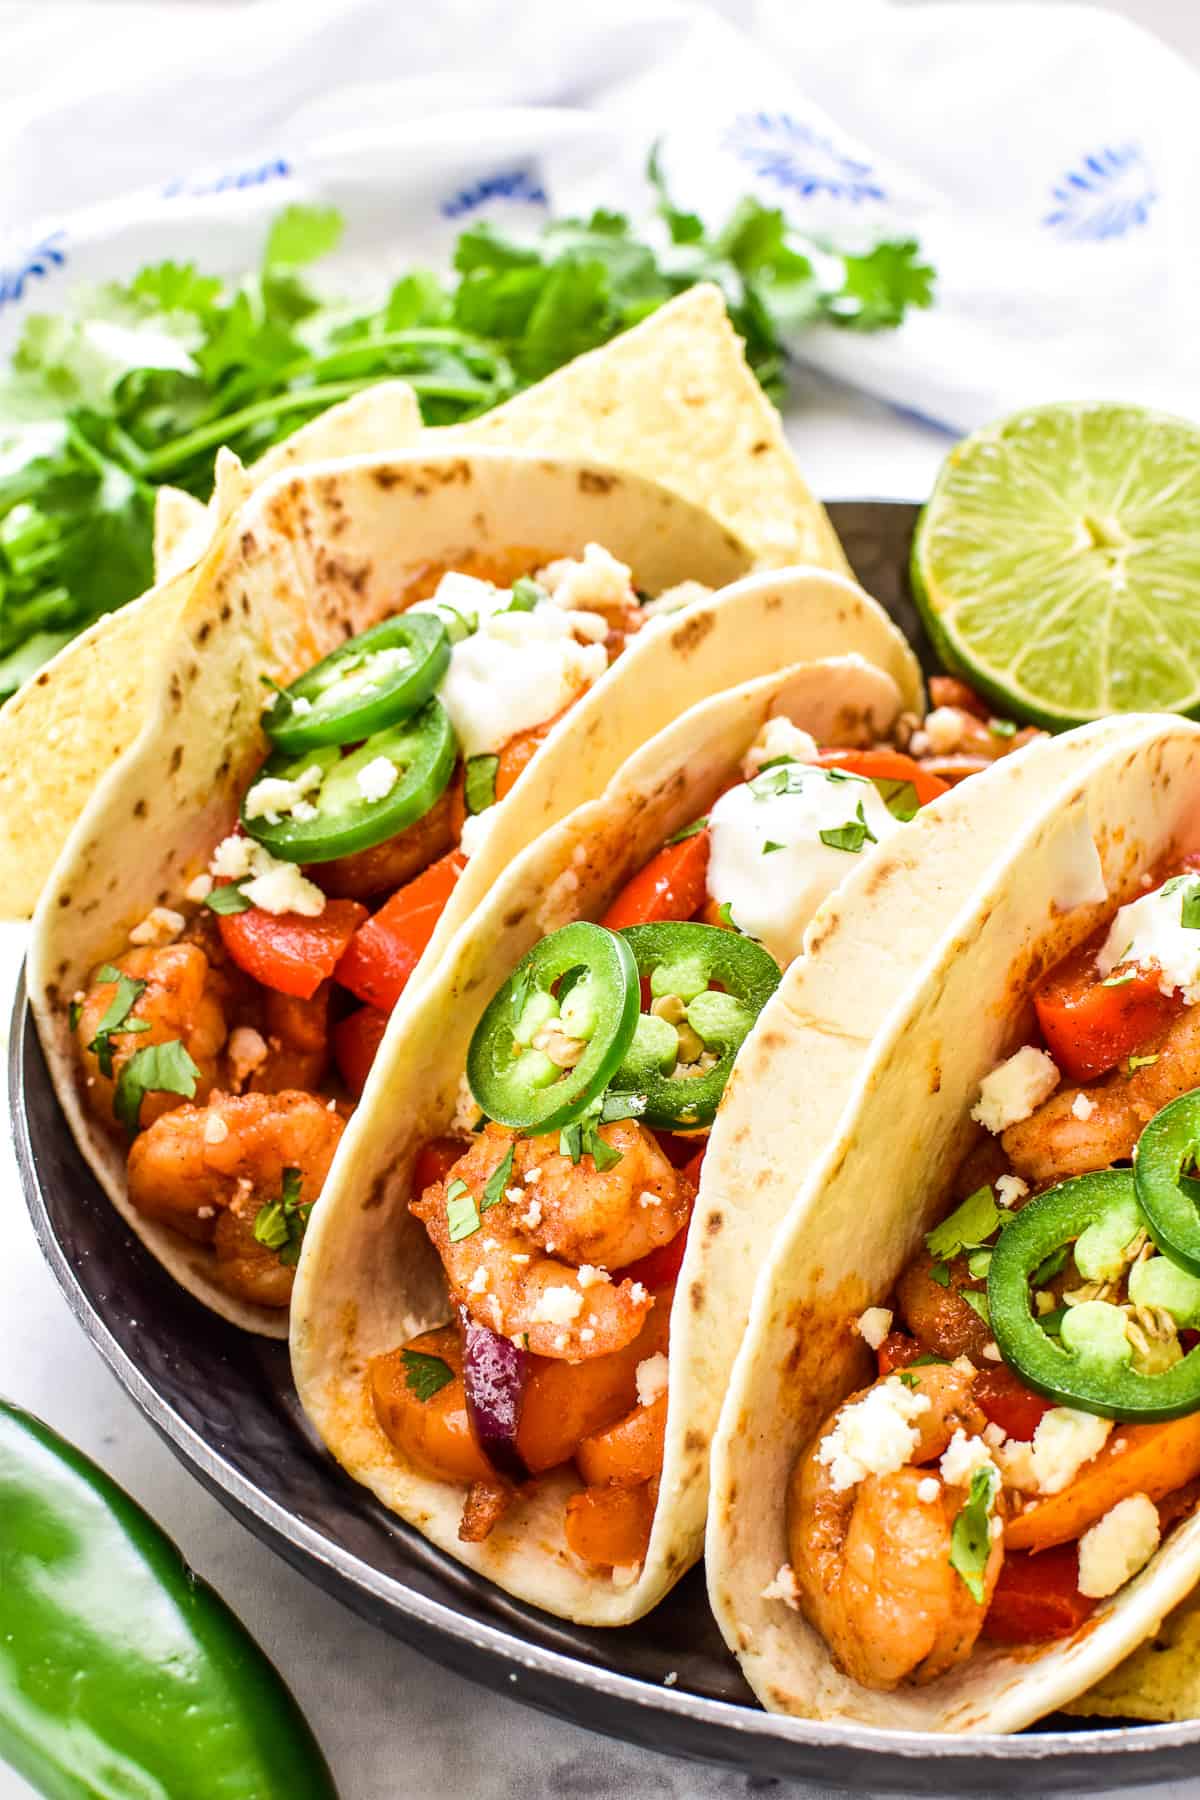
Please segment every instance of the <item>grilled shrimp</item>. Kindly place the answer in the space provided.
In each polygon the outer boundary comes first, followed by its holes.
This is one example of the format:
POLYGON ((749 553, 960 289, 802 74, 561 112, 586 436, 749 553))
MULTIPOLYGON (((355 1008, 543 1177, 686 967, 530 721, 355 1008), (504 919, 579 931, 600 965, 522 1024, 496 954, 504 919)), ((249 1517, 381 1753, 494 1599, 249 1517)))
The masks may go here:
POLYGON ((253 1224, 261 1207, 282 1197, 285 1170, 300 1171, 299 1205, 306 1206, 318 1198, 344 1126, 342 1119, 313 1095, 301 1092, 233 1096, 215 1092, 206 1106, 185 1105, 163 1116, 135 1139, 129 1153, 128 1172, 130 1200, 139 1210, 190 1237, 214 1243, 219 1279, 234 1292, 267 1305, 285 1305, 290 1291, 291 1273, 275 1252, 253 1239, 253 1224))
POLYGON ((527 1348, 543 1356, 581 1360, 617 1351, 638 1335, 654 1300, 638 1282, 609 1280, 603 1268, 626 1266, 672 1238, 685 1223, 694 1190, 661 1153, 649 1134, 632 1120, 600 1128, 605 1142, 622 1152, 621 1161, 600 1173, 589 1156, 576 1165, 558 1152, 556 1136, 517 1140, 501 1127, 489 1126, 450 1170, 411 1204, 443 1260, 454 1302, 466 1304, 474 1317, 505 1336, 527 1338, 527 1348), (504 1197, 481 1214, 481 1228, 455 1243, 448 1236, 447 1189, 460 1180, 480 1205, 489 1179, 512 1149, 513 1162, 504 1197))
MULTIPOLYGON (((876 1689, 891 1690, 907 1679, 928 1682, 968 1657, 980 1633, 1003 1560, 1003 1539, 994 1541, 983 1576, 984 1598, 978 1603, 949 1561, 953 1524, 966 1499, 965 1489, 938 1480, 936 1497, 921 1499, 921 1488, 933 1471, 923 1467, 941 1455, 960 1426, 969 1434, 980 1434, 987 1422, 971 1395, 971 1376, 949 1365, 932 1365, 910 1371, 931 1407, 914 1421, 919 1437, 909 1465, 886 1475, 871 1474, 849 1490, 834 1491, 831 1469, 818 1460, 818 1448, 838 1415, 832 1415, 795 1466, 790 1483, 788 1513, 789 1554, 801 1610, 824 1637, 840 1667, 853 1679, 876 1689)), ((862 1399, 865 1389, 845 1404, 862 1399)))
POLYGON ((263 1033, 267 1047, 267 1058, 254 1073, 250 1082, 251 1091, 276 1093, 288 1090, 314 1090, 319 1087, 329 1063, 329 1010, 333 983, 326 980, 308 1000, 271 989, 263 990, 263 1033))
POLYGON ((376 846, 322 863, 320 874, 322 888, 330 897, 369 900, 405 885, 453 847, 456 840, 454 809, 457 781, 452 781, 435 803, 419 820, 376 846))
POLYGON ((1157 1046, 1156 1060, 1130 1072, 1125 1062, 1102 1080, 1083 1087, 1061 1087, 1027 1119, 1008 1127, 1000 1140, 1015 1172, 1037 1186, 1111 1166, 1114 1162, 1129 1158, 1145 1124, 1170 1100, 1200 1085, 1200 1008, 1188 1007, 1174 1020, 1157 1046), (1091 1107, 1086 1117, 1078 1117, 1073 1110, 1081 1093, 1091 1107))
MULTIPOLYGON (((113 1105, 117 1078, 126 1062, 142 1048, 179 1040, 200 1071, 195 1098, 203 1103, 217 1079, 218 1058, 226 1039, 226 1017, 212 986, 207 958, 197 946, 177 943, 161 948, 134 948, 116 959, 114 967, 127 976, 146 983, 126 1016, 150 1028, 142 1031, 117 1031, 111 1036, 112 1076, 103 1073, 97 1053, 89 1048, 118 989, 115 981, 96 981, 86 990, 75 1031, 83 1067, 87 1104, 106 1127, 115 1128, 113 1105)), ((145 1126, 184 1103, 181 1095, 151 1091, 142 1100, 140 1119, 145 1126)))

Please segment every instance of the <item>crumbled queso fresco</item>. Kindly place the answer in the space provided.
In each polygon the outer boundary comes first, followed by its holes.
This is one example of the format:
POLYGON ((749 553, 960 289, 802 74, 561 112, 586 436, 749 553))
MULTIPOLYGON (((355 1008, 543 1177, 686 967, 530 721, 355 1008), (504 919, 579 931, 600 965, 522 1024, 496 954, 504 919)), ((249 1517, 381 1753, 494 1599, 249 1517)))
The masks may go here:
POLYGON ((1106 979, 1119 964, 1134 964, 1160 970, 1159 990, 1167 996, 1179 989, 1187 1005, 1200 1003, 1200 931, 1182 924, 1183 903, 1200 888, 1200 873, 1190 877, 1176 877, 1117 912, 1096 962, 1100 974, 1106 979))
POLYGON ((971 1117, 994 1134, 1000 1134, 1009 1126, 1029 1118, 1039 1105, 1053 1093, 1060 1081, 1060 1071, 1046 1052, 1027 1044, 992 1070, 982 1081, 979 1100, 971 1111, 971 1117))
POLYGON ((210 866, 212 877, 242 882, 242 890, 251 904, 273 914, 295 912, 308 917, 318 917, 323 911, 327 900, 321 889, 302 875, 299 866, 275 858, 252 838, 231 835, 217 845, 210 866))
POLYGON ((929 1398, 917 1390, 905 1387, 896 1376, 872 1387, 863 1398, 840 1409, 833 1427, 823 1438, 817 1452, 818 1461, 830 1469, 831 1486, 836 1493, 857 1485, 869 1474, 889 1474, 906 1465, 918 1443, 918 1433, 913 1422, 930 1409, 929 1398))
POLYGON ((1158 1548, 1161 1532, 1157 1509, 1147 1495, 1140 1493, 1122 1499, 1080 1537, 1078 1589, 1085 1596, 1100 1599, 1113 1594, 1145 1565, 1158 1548))
POLYGON ((1031 1442, 1011 1440, 998 1450, 997 1456, 1006 1484, 1023 1491, 1047 1495, 1060 1492, 1069 1485, 1080 1468, 1103 1448, 1113 1428, 1113 1421, 1065 1407, 1055 1407, 1046 1412, 1038 1423, 1031 1442))
POLYGON ((636 1384, 639 1404, 644 1407, 652 1405, 667 1389, 669 1376, 669 1365, 667 1356, 661 1352, 638 1363, 636 1371, 636 1384))

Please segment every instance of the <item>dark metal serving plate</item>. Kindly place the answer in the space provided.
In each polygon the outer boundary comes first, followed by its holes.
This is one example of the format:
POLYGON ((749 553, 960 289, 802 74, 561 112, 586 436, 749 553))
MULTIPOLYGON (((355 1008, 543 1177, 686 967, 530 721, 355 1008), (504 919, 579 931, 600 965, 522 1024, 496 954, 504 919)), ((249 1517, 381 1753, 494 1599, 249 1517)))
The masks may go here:
MULTIPOLYGON (((710 1760, 763 1777, 804 1777, 869 1793, 890 1789, 955 1796, 1027 1788, 1038 1794, 1105 1789, 1190 1775, 1200 1746, 1200 1724, 1083 1729, 1071 1722, 1019 1736, 960 1739, 825 1725, 760 1712, 720 1641, 706 1604, 701 1570, 693 1571, 647 1620, 615 1633, 568 1625, 519 1604, 428 1545, 346 1478, 315 1442, 296 1407, 284 1346, 239 1333, 190 1300, 143 1250, 102 1194, 73 1143, 51 1086, 21 985, 17 998, 10 1049, 10 1093, 21 1177, 41 1247, 75 1315, 126 1391, 192 1472, 260 1538, 349 1606, 456 1671, 552 1713, 652 1748, 710 1760)), ((863 584, 888 607, 929 664, 927 650, 906 587, 905 568, 915 506, 847 501, 829 510, 863 584)))

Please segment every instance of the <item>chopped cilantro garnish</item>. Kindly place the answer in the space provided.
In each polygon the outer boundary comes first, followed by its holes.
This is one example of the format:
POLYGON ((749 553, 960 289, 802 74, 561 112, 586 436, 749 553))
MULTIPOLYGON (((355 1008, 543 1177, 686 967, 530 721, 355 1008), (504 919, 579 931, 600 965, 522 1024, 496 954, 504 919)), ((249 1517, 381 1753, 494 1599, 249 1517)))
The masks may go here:
POLYGON ((1016 735, 1017 726, 1014 721, 1001 718, 991 718, 988 722, 988 729, 992 735, 1002 738, 1010 738, 1016 735))
MULTIPOLYGON (((622 1160, 623 1153, 609 1145, 599 1134, 596 1116, 572 1122, 561 1129, 559 1139, 559 1153, 568 1156, 573 1164, 577 1165, 585 1154, 591 1155, 597 1171, 602 1173, 622 1160)), ((636 1116, 632 1108, 627 1111, 608 1113, 601 1109, 599 1117, 609 1123, 618 1118, 636 1116)), ((621 1097, 622 1100, 641 1100, 641 1106, 637 1110, 644 1108, 645 1101, 643 1096, 621 1097)))
POLYGON ((1011 1215, 996 1205, 992 1188, 986 1185, 976 1190, 938 1226, 926 1235, 925 1243, 932 1257, 938 1262, 948 1262, 964 1250, 983 1247, 1007 1223, 1011 1215))
POLYGON ((820 841, 829 847, 856 854, 861 852, 866 842, 877 843, 877 839, 866 822, 863 803, 860 798, 856 811, 856 820, 839 827, 821 830, 818 834, 820 841))
POLYGON ((1159 1054, 1149 1054, 1144 1056, 1131 1055, 1128 1059, 1128 1071, 1131 1075, 1141 1068, 1154 1065, 1159 1059, 1159 1054))
POLYGON ((775 841, 767 840, 762 847, 762 854, 764 855, 782 850, 786 847, 783 843, 775 841))
POLYGON ((113 1073, 113 1054, 112 1035, 119 1031, 129 1034, 146 1033, 150 1028, 149 1022, 129 1017, 134 1005, 147 986, 146 981, 133 978, 107 965, 99 972, 99 980, 116 981, 116 991, 98 1024, 95 1035, 86 1048, 96 1055, 100 1072, 111 1080, 113 1073))
POLYGON ((876 777, 873 782, 892 816, 900 822, 910 822, 920 809, 915 785, 911 780, 894 778, 876 777))
POLYGON ((899 1380, 904 1387, 911 1389, 915 1389, 919 1387, 919 1381, 916 1375, 906 1369, 899 1372, 899 1380))
POLYGON ((501 1201, 510 1182, 512 1174, 515 1147, 511 1142, 505 1156, 492 1173, 485 1186, 482 1200, 479 1209, 481 1214, 501 1201))
POLYGON ((986 1326, 990 1327, 990 1311, 986 1294, 967 1289, 960 1289, 960 1298, 974 1310, 986 1326))
POLYGON ((559 1135, 559 1154, 568 1156, 573 1164, 579 1164, 583 1153, 582 1134, 582 1125, 578 1120, 562 1128, 559 1135))
POLYGON ((453 1243, 459 1242, 470 1236, 480 1228, 481 1220, 475 1201, 466 1183, 460 1178, 455 1178, 446 1189, 446 1211, 449 1241, 453 1243))
POLYGON ((1190 887, 1183 897, 1181 905, 1181 925, 1185 928, 1200 929, 1200 883, 1190 887))
POLYGON ((699 834, 707 828, 708 822, 707 814, 682 828, 666 840, 666 847, 675 845, 699 834))
POLYGON ((1114 988, 1129 983, 1134 979, 1135 971, 1131 969, 1124 973, 1112 975, 1102 982, 1103 987, 1114 988))
POLYGON ((180 1040, 170 1040, 164 1043, 147 1046, 137 1051, 125 1062, 118 1076, 113 1103, 114 1115, 132 1136, 138 1131, 141 1102, 148 1091, 178 1094, 190 1099, 194 1096, 200 1072, 180 1040))
POLYGON ((74 1000, 68 1004, 68 1018, 69 1028, 72 1033, 77 1031, 82 1013, 82 1003, 74 1000))
POLYGON ((930 1271, 931 1279, 937 1284, 944 1287, 948 1287, 950 1283, 950 1268, 948 1263, 935 1263, 930 1271))
POLYGON ((401 1355, 405 1371, 405 1385, 424 1404, 455 1380, 454 1370, 443 1358, 429 1353, 403 1348, 401 1355))
POLYGON ((279 1262, 286 1267, 295 1267, 298 1262, 305 1233, 312 1208, 312 1202, 301 1203, 302 1179, 300 1168, 290 1167, 284 1170, 280 1199, 263 1204, 256 1215, 252 1231, 256 1241, 277 1253, 279 1262))
POLYGON ((601 1107, 600 1118, 602 1122, 609 1123, 640 1116, 645 1110, 648 1098, 643 1094, 608 1092, 604 1095, 601 1107))
POLYGON ((244 894, 242 882, 233 882, 213 887, 203 903, 217 915, 232 915, 241 913, 252 908, 253 902, 244 894))
POLYGON ((465 767, 465 803, 468 814, 475 815, 488 809, 496 803, 496 783, 499 761, 498 754, 483 754, 468 758, 465 767))
POLYGON ((977 1603, 982 1605, 984 1598, 984 1574, 992 1550, 991 1521, 994 1502, 999 1486, 999 1472, 991 1462, 980 1465, 973 1471, 967 1498, 952 1527, 950 1561, 963 1580, 977 1603))
POLYGON ((591 1154, 597 1171, 601 1174, 618 1163, 623 1159, 623 1152, 609 1145, 601 1136, 595 1126, 587 1125, 584 1130, 584 1149, 591 1154))
POLYGON ((718 908, 718 917, 722 925, 731 930, 739 930, 733 918, 731 904, 730 902, 722 902, 718 908))
POLYGON ((967 1265, 969 1274, 972 1279, 986 1279, 992 1259, 992 1250, 984 1248, 967 1252, 967 1265))

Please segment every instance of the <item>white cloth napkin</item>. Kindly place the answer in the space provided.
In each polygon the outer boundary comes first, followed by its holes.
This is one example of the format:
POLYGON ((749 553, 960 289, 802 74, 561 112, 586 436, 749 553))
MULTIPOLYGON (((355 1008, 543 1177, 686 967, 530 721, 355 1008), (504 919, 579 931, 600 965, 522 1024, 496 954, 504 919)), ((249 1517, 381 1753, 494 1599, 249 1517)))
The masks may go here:
POLYGON ((1157 40, 1115 15, 1080 6, 948 4, 896 9, 879 0, 725 2, 726 15, 678 0, 608 0, 602 9, 566 8, 557 0, 441 0, 437 8, 387 0, 271 0, 237 9, 159 5, 52 6, 29 0, 0 8, 9 97, 0 122, 0 349, 11 344, 28 312, 55 308, 71 283, 129 273, 140 261, 172 255, 231 271, 255 257, 265 218, 293 197, 320 197, 342 207, 349 225, 339 279, 365 283, 420 256, 441 261, 465 220, 488 215, 520 229, 553 209, 648 206, 643 170, 649 144, 662 136, 664 166, 678 202, 718 221, 743 191, 782 206, 796 225, 852 244, 913 232, 938 270, 937 307, 878 337, 820 328, 801 341, 805 360, 900 407, 959 430, 1018 405, 1054 398, 1114 397, 1200 415, 1200 347, 1193 311, 1200 270, 1200 77, 1157 40))

